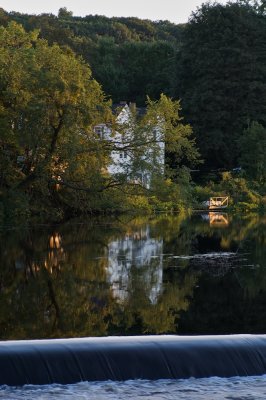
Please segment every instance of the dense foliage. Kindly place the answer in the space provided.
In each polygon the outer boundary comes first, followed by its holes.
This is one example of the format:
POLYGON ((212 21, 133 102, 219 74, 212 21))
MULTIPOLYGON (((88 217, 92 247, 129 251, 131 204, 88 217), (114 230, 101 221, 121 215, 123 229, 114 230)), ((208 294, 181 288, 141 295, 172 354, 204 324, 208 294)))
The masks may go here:
MULTIPOLYGON (((162 169, 155 154, 158 140, 153 134, 159 118, 163 136, 159 141, 165 141, 166 147, 179 158, 178 169, 197 160, 198 156, 193 140, 190 140, 191 128, 181 123, 179 102, 170 100, 163 94, 157 102, 149 102, 144 118, 135 118, 119 126, 111 112, 110 104, 106 102, 100 86, 91 76, 91 71, 88 65, 68 48, 60 48, 57 44, 49 45, 47 41, 38 37, 38 31, 26 32, 21 25, 11 21, 6 28, 0 27, 0 80, 1 84, 0 105, 0 144, 1 148, 0 161, 0 186, 2 201, 5 209, 9 209, 9 218, 12 214, 16 218, 31 212, 43 218, 48 212, 48 218, 60 218, 78 213, 91 212, 98 210, 123 210, 135 206, 135 196, 140 196, 146 188, 136 182, 141 171, 150 168, 154 171, 162 169), (131 174, 120 173, 115 175, 107 172, 112 152, 124 149, 133 155, 134 165, 131 174), (123 141, 107 140, 100 140, 93 128, 100 123, 113 127, 113 131, 119 131, 123 141), (145 164, 145 154, 155 155, 150 167, 145 164), (179 154, 183 148, 186 160, 179 154), (131 201, 124 201, 127 195, 131 201), (125 139, 130 131, 129 139, 125 139)), ((158 184, 152 184, 153 196, 159 190, 158 184)), ((166 192, 164 200, 168 200, 173 186, 166 192)), ((165 180, 160 180, 160 191, 165 180)))
MULTIPOLYGON (((223 168, 241 167, 241 152, 249 150, 243 148, 243 130, 248 128, 251 122, 257 121, 265 127, 266 121, 266 17, 248 2, 240 2, 223 5, 206 3, 194 13, 185 30, 184 38, 182 46, 179 72, 180 94, 183 101, 184 113, 193 127, 201 153, 208 165, 223 168)), ((256 157, 255 148, 252 156, 256 157)))
POLYGON ((124 100, 136 102, 140 106, 145 104, 147 95, 154 100, 159 98, 161 93, 174 98, 181 98, 185 117, 192 126, 201 153, 206 167, 230 169, 241 165, 242 139, 243 133, 254 121, 265 126, 266 122, 266 55, 265 43, 266 27, 265 6, 263 1, 239 0, 225 5, 217 3, 205 3, 193 13, 187 25, 176 25, 167 21, 152 21, 133 18, 111 18, 89 15, 83 18, 74 16, 65 8, 60 9, 57 17, 51 14, 33 15, 22 14, 14 12, 8 13, 2 9, 0 13, 0 24, 4 26, 12 20, 22 24, 27 31, 39 29, 41 38, 45 38, 49 44, 57 43, 62 47, 69 47, 89 64, 94 77, 101 85, 106 95, 111 97, 114 103, 124 100))
POLYGON ((198 199, 214 194, 230 194, 236 202, 241 191, 241 203, 258 205, 265 194, 266 79, 266 19, 264 1, 239 0, 225 5, 206 3, 195 11, 187 25, 176 25, 166 21, 155 22, 133 18, 109 18, 102 16, 75 17, 65 7, 60 9, 57 16, 50 14, 30 15, 0 10, 0 214, 7 208, 12 210, 14 217, 35 212, 41 216, 53 207, 52 218, 58 218, 75 213, 105 210, 127 211, 138 204, 141 209, 179 209, 192 202, 193 194, 190 172, 202 157, 204 170, 221 169, 225 172, 215 183, 205 178, 206 189, 196 188, 198 199), (147 117, 134 120, 134 135, 130 147, 135 159, 135 171, 140 171, 146 148, 156 149, 157 141, 152 139, 154 126, 160 121, 165 132, 166 156, 165 177, 155 176, 150 189, 128 185, 128 176, 113 177, 105 173, 116 144, 99 141, 94 132, 95 125, 99 123, 115 124, 110 105, 122 100, 137 102, 138 106, 147 106, 147 117), (234 176, 234 167, 238 167, 238 175, 234 176), (181 107, 186 121, 182 122, 181 107), (42 208, 38 203, 41 196, 42 208))
POLYGON ((154 22, 147 20, 141 20, 137 18, 109 18, 102 16, 73 17, 66 9, 60 9, 57 17, 51 14, 44 14, 39 16, 16 13, 7 13, 0 9, 0 24, 5 25, 11 20, 21 24, 28 31, 38 28, 40 32, 40 37, 44 38, 51 44, 55 42, 62 46, 68 46, 87 61, 90 65, 95 79, 101 83, 106 94, 112 97, 114 103, 123 100, 134 101, 141 105, 145 105, 146 95, 157 99, 162 92, 173 97, 176 78, 175 71, 175 55, 181 41, 183 25, 176 25, 167 21, 160 21, 154 22))
MULTIPOLYGON (((39 39, 37 31, 26 33, 22 27, 13 22, 6 28, 0 28, 0 79, 1 85, 0 108, 1 129, 0 144, 1 148, 0 161, 1 168, 0 185, 4 197, 7 193, 16 192, 15 199, 24 194, 24 201, 32 202, 42 196, 42 205, 38 204, 38 208, 44 206, 46 197, 55 200, 55 190, 58 183, 71 187, 74 182, 83 181, 87 182, 96 181, 101 184, 100 179, 96 179, 102 169, 105 153, 96 150, 91 152, 94 140, 92 127, 98 122, 103 120, 105 107, 104 97, 99 84, 91 78, 91 73, 89 67, 69 50, 61 50, 58 45, 49 46, 46 41, 39 39)), ((74 204, 77 199, 72 199, 74 204)))

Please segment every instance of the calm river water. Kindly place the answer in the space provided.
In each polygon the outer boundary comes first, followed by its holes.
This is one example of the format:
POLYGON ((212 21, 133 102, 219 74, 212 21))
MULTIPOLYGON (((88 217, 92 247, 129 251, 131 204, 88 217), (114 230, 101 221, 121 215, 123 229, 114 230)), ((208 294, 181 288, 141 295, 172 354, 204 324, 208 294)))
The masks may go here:
MULTIPOLYGON (((117 219, 90 219, 86 221, 72 221, 62 225, 21 228, 0 227, 0 340, 117 335, 166 334, 199 334, 266 333, 266 218, 257 215, 233 217, 228 214, 207 213, 194 215, 190 218, 163 215, 156 217, 121 217, 117 219)), ((209 380, 167 381, 150 382, 140 381, 115 384, 111 383, 83 383, 66 387, 53 385, 47 388, 29 387, 18 389, 0 388, 0 398, 11 399, 23 398, 61 399, 120 399, 124 398, 183 399, 266 399, 265 377, 222 380, 213 378, 209 380)))

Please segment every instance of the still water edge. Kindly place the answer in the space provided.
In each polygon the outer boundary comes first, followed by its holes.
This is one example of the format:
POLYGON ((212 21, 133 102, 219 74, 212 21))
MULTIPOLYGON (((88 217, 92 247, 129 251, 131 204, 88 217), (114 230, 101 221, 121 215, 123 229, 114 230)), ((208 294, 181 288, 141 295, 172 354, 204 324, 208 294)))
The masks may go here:
POLYGON ((265 216, 254 215, 237 217, 218 213, 209 213, 185 218, 181 216, 135 217, 123 217, 119 219, 91 219, 87 221, 72 221, 64 225, 21 228, 2 228, 0 232, 0 339, 16 339, 120 335, 159 334, 171 333, 180 334, 266 333, 266 255, 265 216))

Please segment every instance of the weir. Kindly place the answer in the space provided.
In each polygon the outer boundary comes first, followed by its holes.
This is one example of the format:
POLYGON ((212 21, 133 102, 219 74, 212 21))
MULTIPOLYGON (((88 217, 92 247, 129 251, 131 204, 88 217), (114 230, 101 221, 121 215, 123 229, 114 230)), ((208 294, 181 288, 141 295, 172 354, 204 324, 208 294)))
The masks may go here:
POLYGON ((0 342, 0 385, 48 384, 55 383, 67 384, 85 381, 144 379, 154 380, 161 379, 198 378, 216 376, 221 377, 266 375, 266 335, 189 336, 156 336, 115 337, 68 339, 15 341, 0 342))

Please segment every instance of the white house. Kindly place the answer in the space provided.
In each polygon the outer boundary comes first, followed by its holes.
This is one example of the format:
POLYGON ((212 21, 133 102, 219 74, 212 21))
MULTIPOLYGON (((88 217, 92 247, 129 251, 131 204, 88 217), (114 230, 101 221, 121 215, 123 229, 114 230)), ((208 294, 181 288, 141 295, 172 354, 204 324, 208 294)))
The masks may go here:
POLYGON ((137 108, 134 103, 128 104, 122 101, 119 105, 114 107, 117 127, 114 133, 111 127, 105 124, 99 124, 93 129, 100 139, 109 141, 114 145, 111 151, 111 161, 107 168, 108 172, 112 175, 124 175, 128 181, 140 183, 147 188, 150 187, 153 174, 158 174, 163 175, 164 171, 165 157, 165 144, 163 130, 160 123, 155 126, 147 126, 147 129, 141 131, 137 129, 137 122, 145 113, 145 108, 137 108), (138 157, 138 163, 136 162, 138 157))

